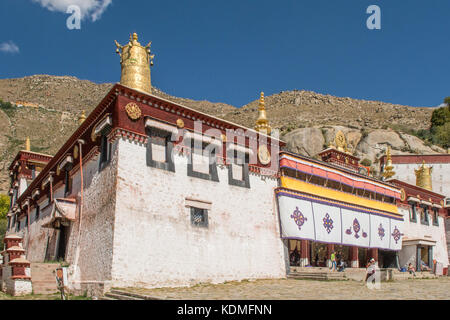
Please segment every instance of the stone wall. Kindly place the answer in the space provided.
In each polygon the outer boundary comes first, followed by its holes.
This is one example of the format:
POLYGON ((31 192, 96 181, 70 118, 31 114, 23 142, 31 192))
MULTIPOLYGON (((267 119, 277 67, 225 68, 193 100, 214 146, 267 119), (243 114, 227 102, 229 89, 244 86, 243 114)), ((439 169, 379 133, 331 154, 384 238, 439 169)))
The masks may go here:
POLYGON ((116 216, 114 231, 114 249, 112 276, 114 287, 146 287, 185 286, 203 282, 219 283, 225 281, 255 278, 282 278, 286 276, 284 249, 279 232, 279 222, 275 206, 274 189, 277 185, 277 179, 250 174, 250 189, 228 185, 228 168, 218 166, 219 183, 187 176, 187 157, 175 156, 175 173, 146 166, 146 145, 119 140, 117 197, 116 216), (190 210, 186 205, 186 198, 209 202, 212 208, 208 210, 209 228, 192 227, 190 220, 190 210))

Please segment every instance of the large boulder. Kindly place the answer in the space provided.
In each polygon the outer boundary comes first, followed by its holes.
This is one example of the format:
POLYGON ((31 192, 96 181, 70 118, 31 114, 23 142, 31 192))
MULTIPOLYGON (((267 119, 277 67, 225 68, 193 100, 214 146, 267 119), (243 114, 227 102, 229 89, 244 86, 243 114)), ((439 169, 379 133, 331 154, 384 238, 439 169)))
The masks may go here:
POLYGON ((378 129, 370 132, 364 135, 360 141, 356 149, 358 156, 366 158, 374 161, 382 155, 383 155, 387 147, 390 146, 394 149, 399 150, 406 151, 405 147, 405 143, 403 139, 393 130, 388 130, 378 129))
POLYGON ((302 129, 297 129, 285 135, 283 139, 287 144, 287 149, 293 152, 312 157, 324 149, 325 140, 321 130, 317 128, 300 128, 302 129))

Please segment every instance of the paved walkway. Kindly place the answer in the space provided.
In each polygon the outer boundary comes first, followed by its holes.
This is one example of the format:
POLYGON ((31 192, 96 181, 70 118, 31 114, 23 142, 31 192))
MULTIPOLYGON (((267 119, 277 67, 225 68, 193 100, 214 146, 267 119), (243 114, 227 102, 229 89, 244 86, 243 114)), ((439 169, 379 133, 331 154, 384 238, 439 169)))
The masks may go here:
POLYGON ((134 289, 121 289, 127 291, 163 299, 212 300, 233 300, 238 299, 249 300, 253 299, 264 300, 305 300, 309 299, 316 300, 393 300, 397 299, 450 300, 450 277, 437 279, 409 280, 390 282, 382 282, 380 290, 370 290, 362 282, 352 281, 324 281, 288 279, 284 280, 265 280, 234 282, 216 285, 199 285, 189 288, 134 289))

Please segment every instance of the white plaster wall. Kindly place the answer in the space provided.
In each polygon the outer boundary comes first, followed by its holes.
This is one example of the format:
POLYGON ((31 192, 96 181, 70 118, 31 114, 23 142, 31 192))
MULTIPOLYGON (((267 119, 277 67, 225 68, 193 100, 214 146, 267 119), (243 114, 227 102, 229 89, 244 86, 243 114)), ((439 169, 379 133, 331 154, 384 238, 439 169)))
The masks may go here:
MULTIPOLYGON (((73 175, 72 196, 77 197, 77 220, 72 222, 69 230, 70 234, 66 252, 66 261, 71 264, 70 272, 70 280, 75 282, 74 288, 80 288, 87 283, 96 285, 108 282, 111 278, 111 271, 113 240, 117 165, 117 148, 113 144, 111 163, 99 173, 99 156, 95 157, 83 165, 84 187, 84 198, 80 237, 79 230, 78 208, 80 201, 80 191, 81 187, 80 170, 73 175)), ((47 222, 53 205, 41 209, 39 220, 35 220, 35 210, 31 211, 29 248, 27 252, 27 259, 32 262, 44 262, 48 239, 53 233, 54 229, 43 228, 42 225, 47 222)), ((54 191, 54 198, 64 198, 64 184, 54 191)), ((25 227, 21 233, 24 237, 24 248, 28 243, 28 233, 25 227)))
MULTIPOLYGON (((110 282, 111 276, 112 253, 114 232, 114 216, 116 196, 117 154, 117 149, 115 144, 113 144, 111 155, 111 160, 108 166, 99 173, 99 156, 95 157, 83 166, 84 186, 84 197, 82 214, 81 219, 81 233, 79 234, 80 221, 77 207, 77 220, 72 223, 66 257, 66 261, 70 263, 69 274, 69 281, 72 281, 75 288, 82 287, 87 284, 101 285, 106 282, 110 282)), ((80 170, 73 177, 72 193, 77 196, 77 204, 80 200, 80 193, 81 185, 80 170)))
POLYGON ((23 245, 26 250, 26 257, 28 261, 33 262, 43 262, 45 259, 46 250, 47 246, 47 240, 50 235, 51 230, 47 228, 43 228, 42 226, 48 219, 51 213, 52 206, 45 206, 40 209, 39 219, 36 219, 36 209, 31 210, 30 215, 30 225, 29 234, 26 225, 22 232, 24 239, 23 245))
MULTIPOLYGON (((432 187, 434 192, 450 197, 450 163, 445 163, 441 164, 430 164, 433 168, 432 179, 432 187)), ((415 169, 418 169, 420 164, 394 164, 394 170, 396 173, 393 178, 406 182, 415 186, 416 182, 415 169)))
POLYGON ((18 296, 30 294, 32 293, 32 282, 29 280, 14 280, 10 279, 6 287, 7 288, 6 292, 11 295, 14 296, 18 296))
MULTIPOLYGON (((404 227, 404 238, 410 238, 408 239, 417 238, 431 240, 436 241, 436 245, 433 249, 433 259, 447 267, 449 263, 446 234, 445 227, 445 219, 439 215, 439 226, 434 226, 432 223, 432 219, 431 215, 429 216, 430 220, 430 225, 428 226, 420 223, 420 218, 418 215, 418 223, 410 222, 410 216, 409 212, 402 209, 398 209, 404 213, 405 220, 404 227)), ((402 267, 403 265, 402 260, 400 262, 402 267)), ((405 245, 402 250, 404 251, 405 245)))
POLYGON ((399 260, 400 268, 401 268, 405 267, 406 269, 410 262, 415 269, 416 267, 416 250, 417 246, 415 245, 411 245, 409 246, 403 246, 402 250, 400 251, 399 252, 399 260))
POLYGON ((250 174, 251 189, 228 185, 228 169, 218 167, 219 183, 187 176, 187 157, 176 156, 174 173, 146 166, 146 146, 120 139, 119 144, 116 216, 114 231, 114 250, 112 276, 114 286, 135 286, 154 287, 190 285, 201 282, 217 283, 232 280, 255 278, 285 278, 284 248, 279 232, 279 222, 276 213, 274 189, 277 185, 277 179, 263 179, 259 176, 250 174), (185 200, 188 197, 211 202, 213 207, 208 211, 209 221, 209 229, 204 229, 191 226, 189 208, 185 207, 185 200))

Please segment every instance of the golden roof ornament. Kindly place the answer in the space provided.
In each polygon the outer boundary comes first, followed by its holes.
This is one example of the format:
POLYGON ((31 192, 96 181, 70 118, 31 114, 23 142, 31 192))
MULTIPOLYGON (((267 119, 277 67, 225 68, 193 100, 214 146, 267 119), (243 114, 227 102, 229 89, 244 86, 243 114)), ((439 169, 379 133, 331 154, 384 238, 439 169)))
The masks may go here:
POLYGON ((86 119, 86 117, 85 110, 82 110, 81 114, 78 119, 78 124, 81 125, 86 119))
POLYGON ((389 145, 386 152, 387 158, 386 164, 384 168, 383 174, 382 174, 385 179, 388 179, 394 176, 395 175, 395 171, 393 171, 394 167, 392 161, 391 153, 391 149, 389 145))
POLYGON ((345 152, 345 153, 349 152, 345 135, 340 129, 336 134, 335 139, 335 146, 336 146, 338 151, 345 152))
POLYGON ((422 164, 419 168, 419 169, 415 170, 416 178, 416 185, 419 187, 432 191, 432 173, 433 167, 426 166, 426 164, 424 160, 422 164))
POLYGON ((116 51, 121 57, 120 64, 121 62, 121 84, 130 88, 151 94, 151 83, 150 66, 153 66, 154 55, 151 54, 151 41, 144 48, 138 41, 138 35, 134 33, 130 36, 130 40, 128 44, 124 46, 120 45, 116 40, 115 43, 117 48, 116 51))
POLYGON ((270 135, 271 131, 271 127, 267 118, 266 110, 265 109, 265 105, 264 92, 261 92, 259 104, 259 108, 258 119, 257 119, 255 127, 254 127, 257 132, 259 132, 263 133, 267 135, 270 135))
POLYGON ((25 150, 27 151, 31 151, 31 147, 30 138, 28 137, 26 137, 25 146, 25 150))

